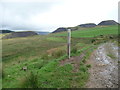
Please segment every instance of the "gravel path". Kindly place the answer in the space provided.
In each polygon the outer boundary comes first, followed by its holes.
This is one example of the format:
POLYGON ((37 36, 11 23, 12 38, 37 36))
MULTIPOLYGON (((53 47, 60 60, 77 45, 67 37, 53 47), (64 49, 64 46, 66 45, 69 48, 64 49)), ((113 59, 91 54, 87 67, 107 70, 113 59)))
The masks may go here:
POLYGON ((118 86, 118 46, 117 46, 113 43, 106 43, 104 44, 103 44, 97 48, 98 49, 94 51, 91 56, 87 63, 92 65, 91 69, 89 70, 90 76, 90 77, 86 85, 87 88, 117 88, 118 86))

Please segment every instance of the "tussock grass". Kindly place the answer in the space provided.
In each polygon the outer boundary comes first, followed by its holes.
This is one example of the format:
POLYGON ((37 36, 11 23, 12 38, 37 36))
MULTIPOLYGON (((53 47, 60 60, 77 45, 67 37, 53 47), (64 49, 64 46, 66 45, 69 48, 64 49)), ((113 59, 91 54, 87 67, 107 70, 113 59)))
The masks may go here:
POLYGON ((22 78, 20 85, 22 88, 38 88, 39 87, 38 82, 39 77, 38 79, 38 73, 31 71, 30 73, 25 76, 27 77, 22 78))

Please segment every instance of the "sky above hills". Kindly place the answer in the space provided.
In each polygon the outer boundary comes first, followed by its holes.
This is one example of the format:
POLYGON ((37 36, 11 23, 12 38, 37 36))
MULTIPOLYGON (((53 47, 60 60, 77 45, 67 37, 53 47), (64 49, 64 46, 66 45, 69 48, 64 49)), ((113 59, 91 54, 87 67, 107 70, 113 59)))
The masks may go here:
POLYGON ((95 23, 97 24, 103 20, 113 20, 118 21, 118 1, 120 0, 0 0, 0 25, 3 25, 0 28, 4 29, 21 30, 43 31, 53 31, 59 27, 65 27, 74 26, 85 23, 95 23))

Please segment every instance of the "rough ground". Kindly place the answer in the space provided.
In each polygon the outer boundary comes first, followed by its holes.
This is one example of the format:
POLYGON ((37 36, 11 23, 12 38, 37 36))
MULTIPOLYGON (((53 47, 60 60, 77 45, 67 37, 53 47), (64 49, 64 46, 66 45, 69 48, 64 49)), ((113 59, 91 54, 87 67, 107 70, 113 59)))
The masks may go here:
POLYGON ((117 88, 118 86, 118 46, 114 45, 116 44, 110 43, 106 43, 101 45, 97 48, 98 49, 94 51, 91 56, 87 63, 92 65, 91 69, 89 70, 90 74, 90 77, 86 85, 87 88, 117 88))
POLYGON ((72 64, 74 68, 73 71, 73 72, 77 72, 78 71, 80 66, 80 62, 85 55, 85 54, 82 53, 80 56, 72 57, 69 59, 62 60, 60 63, 60 66, 62 66, 66 64, 72 64))

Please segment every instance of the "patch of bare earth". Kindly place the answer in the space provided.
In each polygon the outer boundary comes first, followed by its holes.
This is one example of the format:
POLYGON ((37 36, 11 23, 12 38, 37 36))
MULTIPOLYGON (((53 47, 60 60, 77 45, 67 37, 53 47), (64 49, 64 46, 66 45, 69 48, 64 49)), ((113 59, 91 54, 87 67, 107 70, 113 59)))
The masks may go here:
POLYGON ((85 55, 85 54, 82 53, 80 56, 71 57, 70 59, 67 59, 60 61, 60 66, 62 66, 66 64, 70 64, 73 65, 74 69, 73 68, 73 72, 78 72, 80 66, 80 62, 85 55))
POLYGON ((89 69, 90 77, 86 85, 87 88, 118 88, 118 46, 117 46, 113 43, 106 43, 101 45, 92 53, 92 54, 90 58, 87 63, 87 64, 91 64, 93 66, 89 69))

